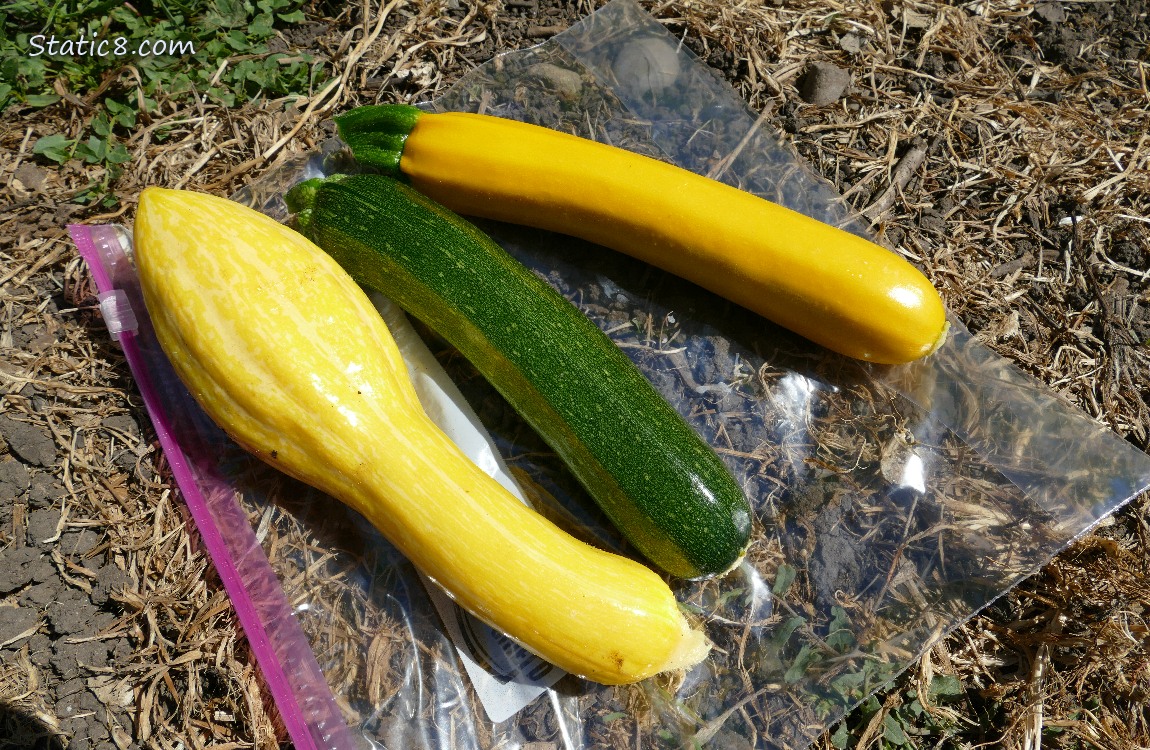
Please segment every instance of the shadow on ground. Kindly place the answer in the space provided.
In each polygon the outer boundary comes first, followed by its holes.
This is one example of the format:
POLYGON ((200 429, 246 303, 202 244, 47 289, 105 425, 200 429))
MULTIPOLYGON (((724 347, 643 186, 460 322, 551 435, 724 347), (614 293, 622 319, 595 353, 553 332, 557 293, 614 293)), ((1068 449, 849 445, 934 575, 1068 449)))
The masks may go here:
POLYGON ((66 746, 64 736, 22 708, 8 704, 0 703, 0 750, 65 750, 66 746))

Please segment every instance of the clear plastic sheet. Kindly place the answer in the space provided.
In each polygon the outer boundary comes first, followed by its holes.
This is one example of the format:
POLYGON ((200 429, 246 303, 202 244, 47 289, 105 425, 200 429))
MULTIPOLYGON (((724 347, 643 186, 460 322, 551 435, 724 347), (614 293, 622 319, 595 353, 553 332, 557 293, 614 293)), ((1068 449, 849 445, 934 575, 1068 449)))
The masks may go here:
MULTIPOLYGON (((742 567, 720 580, 672 583, 684 606, 702 621, 716 646, 709 660, 688 674, 624 687, 603 687, 567 676, 511 719, 492 724, 481 707, 415 571, 388 543, 332 501, 253 461, 232 445, 218 445, 220 471, 230 477, 360 746, 400 749, 557 747, 715 747, 802 748, 874 691, 883 688, 937 640, 1037 568, 1150 483, 1150 459, 976 342, 955 319, 951 341, 927 361, 899 367, 873 367, 832 355, 686 282, 604 249, 565 237, 487 222, 483 228, 580 307, 628 353, 665 397, 710 441, 747 490, 756 514, 756 538, 742 567)), ((666 159, 857 232, 845 205, 767 132, 732 91, 631 0, 616 0, 541 47, 500 57, 477 69, 431 107, 476 111, 542 124, 666 159)), ((505 461, 536 507, 566 526, 611 548, 627 550, 554 456, 465 362, 425 331, 437 355, 493 437, 505 461)), ((244 200, 282 217, 282 191, 303 177, 346 167, 330 148, 307 163, 281 171, 244 192, 244 200)))

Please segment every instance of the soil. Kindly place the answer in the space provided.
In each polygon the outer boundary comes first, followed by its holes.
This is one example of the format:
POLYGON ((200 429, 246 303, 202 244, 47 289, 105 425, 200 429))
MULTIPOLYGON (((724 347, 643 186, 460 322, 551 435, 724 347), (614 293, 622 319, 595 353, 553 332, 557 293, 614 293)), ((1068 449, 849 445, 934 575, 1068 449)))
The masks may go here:
MULTIPOLYGON (((952 310, 978 338, 1143 450, 1150 450, 1150 214, 1146 133, 1150 131, 1150 1, 939 4, 886 0, 837 7, 851 23, 828 21, 824 9, 795 0, 771 0, 759 11, 787 20, 756 28, 759 17, 715 3, 642 3, 721 76, 861 212, 888 244, 903 247, 925 266, 952 310), (891 96, 938 130, 914 130, 898 110, 883 109, 891 96), (902 158, 917 159, 895 186, 902 158)), ((90 176, 77 167, 58 168, 29 156, 27 134, 75 115, 60 107, 4 118, 0 197, 0 352, 0 750, 105 750, 152 747, 279 747, 287 746, 218 582, 174 499, 156 440, 121 356, 99 321, 92 283, 61 232, 67 221, 127 221, 135 194, 147 181, 178 179, 158 144, 117 185, 124 207, 108 216, 69 200, 90 176)), ((1145 611, 1150 611, 1150 510, 1143 496, 926 657, 914 676, 944 672, 961 677, 967 693, 963 741, 1021 748, 1032 715, 1034 663, 1041 648, 1049 655, 1048 745, 1134 747, 1150 743, 1145 611)), ((593 10, 589 4, 539 0, 471 4, 457 0, 440 4, 467 43, 431 43, 396 67, 392 58, 364 58, 342 102, 428 98, 495 53, 538 44, 593 10)), ((270 165, 251 153, 228 152, 186 173, 192 186, 225 194, 270 165)), ((285 36, 280 45, 340 57, 338 40, 352 27, 348 14, 329 19, 317 5, 312 23, 285 36)), ((287 127, 301 112, 267 109, 236 114, 242 141, 261 127, 287 127)), ((283 154, 305 152, 331 131, 318 119, 303 126, 283 154)), ((853 559, 819 559, 828 580, 850 576, 853 559)), ((860 734, 872 748, 876 733, 863 727, 860 734)), ((824 519, 834 535, 840 514, 824 519)), ((402 39, 398 20, 387 31, 402 39)))

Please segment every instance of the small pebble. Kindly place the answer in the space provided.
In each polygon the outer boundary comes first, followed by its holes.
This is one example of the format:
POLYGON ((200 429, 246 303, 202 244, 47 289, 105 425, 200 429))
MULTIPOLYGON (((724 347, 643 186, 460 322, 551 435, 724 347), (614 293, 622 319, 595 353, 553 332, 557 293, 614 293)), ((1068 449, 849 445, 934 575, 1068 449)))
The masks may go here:
POLYGON ((571 98, 577 97, 582 88, 583 82, 581 77, 577 72, 549 63, 541 63, 530 66, 527 70, 528 74, 539 78, 564 97, 571 98))
POLYGON ((1054 26, 1065 22, 1067 18, 1066 11, 1061 3, 1053 2, 1040 2, 1035 6, 1033 11, 1035 15, 1050 25, 1054 26))
POLYGON ((655 37, 642 37, 627 43, 617 56, 613 65, 615 76, 622 87, 634 97, 641 98, 649 93, 658 94, 664 91, 675 83, 681 73, 679 57, 674 47, 665 40, 655 37))
POLYGON ((845 92, 850 80, 849 72, 831 63, 823 61, 818 61, 810 64, 804 72, 798 82, 799 93, 804 102, 819 106, 828 105, 838 100, 845 92))

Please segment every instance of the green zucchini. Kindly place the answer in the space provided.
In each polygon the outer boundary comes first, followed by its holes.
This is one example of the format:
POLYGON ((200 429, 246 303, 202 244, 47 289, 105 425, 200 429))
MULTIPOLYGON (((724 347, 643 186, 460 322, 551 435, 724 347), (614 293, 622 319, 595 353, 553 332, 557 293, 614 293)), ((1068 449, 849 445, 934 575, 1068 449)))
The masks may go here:
POLYGON ((384 176, 363 174, 302 182, 287 195, 299 229, 336 260, 361 285, 384 294, 458 348, 559 455, 616 526, 649 561, 672 575, 693 579, 723 573, 739 562, 749 542, 751 511, 741 487, 715 453, 654 388, 627 356, 582 312, 473 225, 405 184, 384 176))

